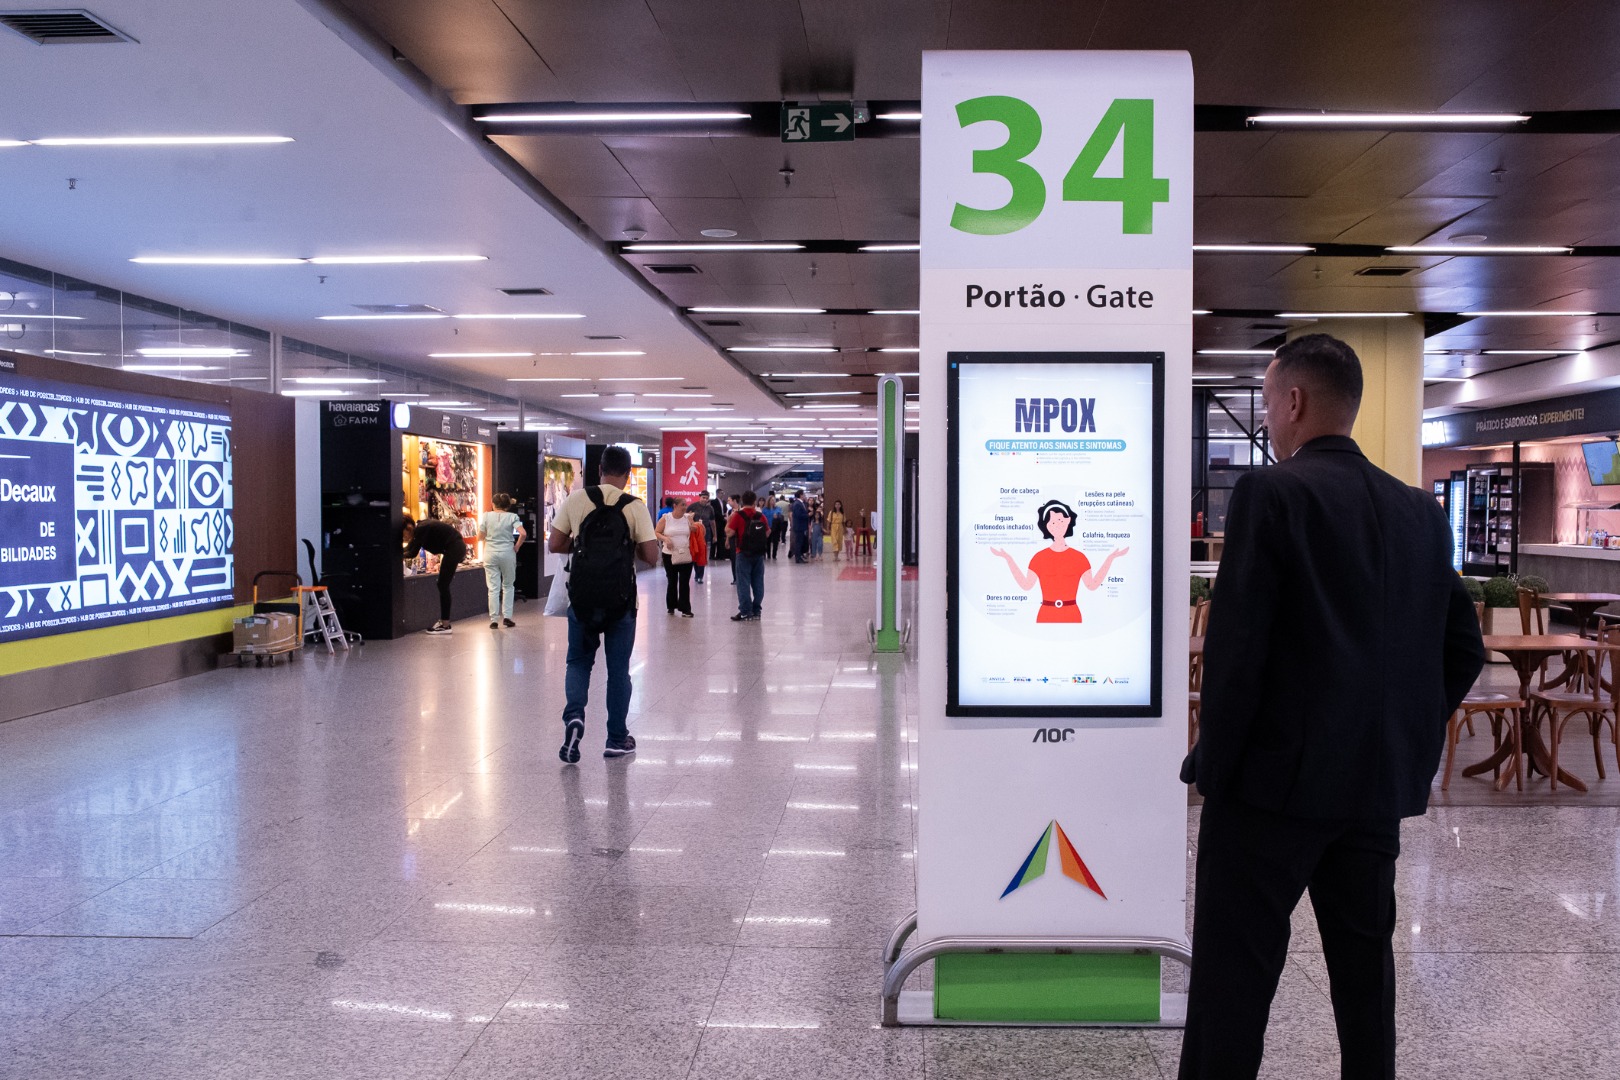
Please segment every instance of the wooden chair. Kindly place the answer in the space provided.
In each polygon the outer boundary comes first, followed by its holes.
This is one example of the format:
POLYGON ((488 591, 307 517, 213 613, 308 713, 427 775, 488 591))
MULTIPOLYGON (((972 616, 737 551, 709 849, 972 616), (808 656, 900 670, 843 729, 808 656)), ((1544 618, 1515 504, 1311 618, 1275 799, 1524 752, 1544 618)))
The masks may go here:
POLYGON ((1207 630, 1210 600, 1206 598, 1198 601, 1193 604, 1190 617, 1190 635, 1196 637, 1204 636, 1207 630))
MULTIPOLYGON (((1470 690, 1459 707, 1448 720, 1446 755, 1441 784, 1441 791, 1448 790, 1461 730, 1465 725, 1471 738, 1474 734, 1473 717, 1483 715, 1490 719, 1493 738, 1493 750, 1500 750, 1505 737, 1514 745, 1520 745, 1520 727, 1527 703, 1513 695, 1481 689, 1477 686, 1470 690)), ((1522 754, 1514 754, 1511 766, 1517 791, 1523 789, 1522 754)), ((1484 603, 1475 603, 1476 616, 1483 623, 1484 603)), ((1499 766, 1495 776, 1501 776, 1499 766)))
MULTIPOLYGON (((1593 744, 1595 762, 1600 779, 1606 779, 1601 740, 1604 724, 1609 726, 1610 740, 1614 745, 1617 765, 1620 769, 1620 732, 1616 719, 1620 714, 1620 682, 1612 668, 1613 653, 1604 648, 1595 647, 1566 654, 1575 666, 1573 675, 1562 688, 1539 688, 1530 693, 1527 723, 1534 728, 1544 718, 1548 721, 1547 743, 1549 748, 1551 789, 1556 790, 1560 742, 1569 723, 1579 716, 1587 721, 1593 744), (1611 668, 1608 681, 1603 676, 1605 665, 1611 668)), ((1610 626, 1599 631, 1598 645, 1620 645, 1620 627, 1610 626)))
POLYGON ((1201 654, 1190 657, 1188 712, 1188 746, 1189 752, 1197 740, 1199 728, 1201 705, 1201 685, 1203 670, 1203 658, 1201 654))

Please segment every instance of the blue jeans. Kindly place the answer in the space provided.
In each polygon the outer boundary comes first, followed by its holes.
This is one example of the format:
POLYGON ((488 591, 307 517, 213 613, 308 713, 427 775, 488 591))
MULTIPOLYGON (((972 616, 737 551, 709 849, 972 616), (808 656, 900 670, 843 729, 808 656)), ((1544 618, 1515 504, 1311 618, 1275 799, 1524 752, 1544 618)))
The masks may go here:
POLYGON ((764 565, 766 556, 739 552, 735 557, 734 574, 739 603, 739 614, 747 616, 758 616, 761 612, 761 605, 764 593, 764 565))
POLYGON ((636 613, 632 610, 601 633, 591 632, 582 627, 571 607, 568 612, 568 649, 566 662, 565 691, 566 702, 562 717, 565 722, 576 719, 584 721, 591 673, 598 648, 605 638, 607 670, 607 735, 610 740, 621 740, 628 732, 626 721, 631 694, 629 665, 636 629, 636 613))

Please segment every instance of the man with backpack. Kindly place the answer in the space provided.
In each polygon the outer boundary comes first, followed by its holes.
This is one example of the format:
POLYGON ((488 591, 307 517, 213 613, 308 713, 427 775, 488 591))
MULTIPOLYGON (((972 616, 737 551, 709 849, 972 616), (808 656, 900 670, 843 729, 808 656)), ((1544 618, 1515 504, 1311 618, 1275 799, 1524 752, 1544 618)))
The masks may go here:
POLYGON ((726 530, 728 538, 735 546, 734 575, 739 601, 739 610, 731 621, 759 621, 764 588, 764 565, 771 543, 771 528, 764 515, 755 508, 756 496, 752 490, 742 493, 740 509, 731 515, 726 530))
POLYGON ((558 754, 561 761, 571 764, 579 762, 590 677, 597 651, 605 643, 607 667, 607 739, 603 757, 620 757, 635 752, 635 740, 625 724, 631 695, 629 664, 636 628, 636 558, 649 567, 659 566, 660 554, 651 518, 644 502, 625 492, 631 467, 630 454, 620 446, 609 446, 602 451, 600 484, 571 493, 556 512, 547 545, 553 553, 569 554, 569 641, 565 677, 564 740, 558 754))

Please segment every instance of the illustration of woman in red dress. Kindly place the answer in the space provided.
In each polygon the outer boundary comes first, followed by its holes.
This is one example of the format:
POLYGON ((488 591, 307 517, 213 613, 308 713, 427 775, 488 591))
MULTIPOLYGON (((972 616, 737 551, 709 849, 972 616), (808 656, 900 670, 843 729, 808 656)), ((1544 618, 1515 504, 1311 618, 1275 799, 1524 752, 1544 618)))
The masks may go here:
POLYGON ((1050 542, 1030 559, 1027 570, 1020 567, 1012 555, 1002 549, 990 547, 990 553, 1005 560, 1020 588, 1027 591, 1039 584, 1042 598, 1036 621, 1040 623, 1082 623, 1082 617, 1077 601, 1078 588, 1083 585, 1088 591, 1095 591, 1106 580, 1114 560, 1129 553, 1129 548, 1120 548, 1110 554, 1099 569, 1094 570, 1085 554, 1067 543, 1067 538, 1073 535, 1076 515, 1072 509, 1059 500, 1049 500, 1037 512, 1038 529, 1050 542))

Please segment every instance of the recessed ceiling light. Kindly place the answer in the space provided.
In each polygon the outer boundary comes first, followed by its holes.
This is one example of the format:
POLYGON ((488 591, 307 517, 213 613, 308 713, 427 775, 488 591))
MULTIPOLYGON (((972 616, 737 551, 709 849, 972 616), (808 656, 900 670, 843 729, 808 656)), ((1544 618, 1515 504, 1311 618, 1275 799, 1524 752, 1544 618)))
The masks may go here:
POLYGON ((693 122, 733 120, 746 120, 751 118, 749 113, 736 111, 695 111, 625 110, 590 112, 548 112, 481 115, 474 117, 475 121, 493 123, 552 123, 559 124, 693 122))
POLYGON ((1461 113, 1269 113, 1249 116, 1246 121, 1251 124, 1341 127, 1425 126, 1432 125, 1479 126, 1509 126, 1527 122, 1531 117, 1523 114, 1461 113))
POLYGON ((702 236, 718 239, 725 239, 734 237, 738 235, 736 230, 721 228, 712 228, 700 230, 702 236))
POLYGON ((321 321, 375 321, 398 320, 433 320, 450 318, 448 314, 432 312, 399 312, 356 315, 325 315, 317 317, 321 321))
POLYGON ((122 370, 138 372, 194 372, 223 370, 220 366, 214 365, 182 364, 126 364, 121 366, 122 370))
POLYGON ((535 354, 531 352, 444 352, 428 354, 429 358, 524 358, 531 357, 535 354))
POLYGON ((1313 253, 1316 249, 1311 245, 1258 243, 1246 244, 1242 243, 1226 244, 1195 244, 1191 246, 1195 253, 1233 253, 1256 254, 1263 253, 1274 254, 1293 253, 1304 254, 1313 253))
POLYGON ((1567 246, 1541 245, 1419 244, 1415 245, 1386 247, 1385 251, 1390 253, 1444 255, 1527 255, 1570 254, 1573 249, 1567 246))
POLYGON ((742 346, 738 347, 729 347, 726 351, 734 353, 836 353, 840 351, 837 347, 827 346, 761 346, 755 347, 742 346))
POLYGON ((119 136, 115 137, 55 137, 31 140, 32 144, 40 146, 128 146, 132 147, 153 146, 249 145, 287 143, 295 141, 290 137, 280 136, 119 136))
POLYGON ((1399 312, 1322 312, 1312 313, 1288 312, 1278 314, 1274 317, 1289 319, 1361 318, 1407 318, 1409 313, 1399 312))
POLYGON ((383 379, 356 377, 294 377, 284 380, 289 383, 305 385, 340 385, 363 384, 381 384, 387 381, 383 379))
POLYGON ((1197 355, 1222 356, 1274 356, 1275 350, 1270 349, 1196 349, 1197 355))
POLYGON ((899 244, 873 244, 861 246, 858 250, 862 252, 880 253, 897 252, 913 252, 920 251, 920 243, 903 243, 899 244))
POLYGON ((158 358, 229 358, 249 355, 246 350, 223 347, 150 347, 135 349, 140 356, 158 358))
POLYGON ((781 252, 802 250, 805 244, 795 243, 741 242, 729 243, 725 242, 711 243, 644 243, 639 242, 622 245, 625 252, 702 252, 707 251, 730 252, 740 251, 781 252))
POLYGON ((480 313, 476 314, 457 314, 452 317, 461 320, 560 320, 583 319, 585 315, 576 313, 480 313))
POLYGON ((1477 317, 1539 317, 1543 316, 1556 317, 1580 317, 1593 316, 1598 313, 1591 311, 1546 310, 1539 311, 1533 310, 1502 310, 1500 311, 1466 311, 1458 313, 1464 316, 1477 317))
POLYGON ((703 306, 687 308, 688 312, 699 313, 745 314, 796 314, 800 315, 825 314, 826 308, 759 307, 725 306, 703 306))

